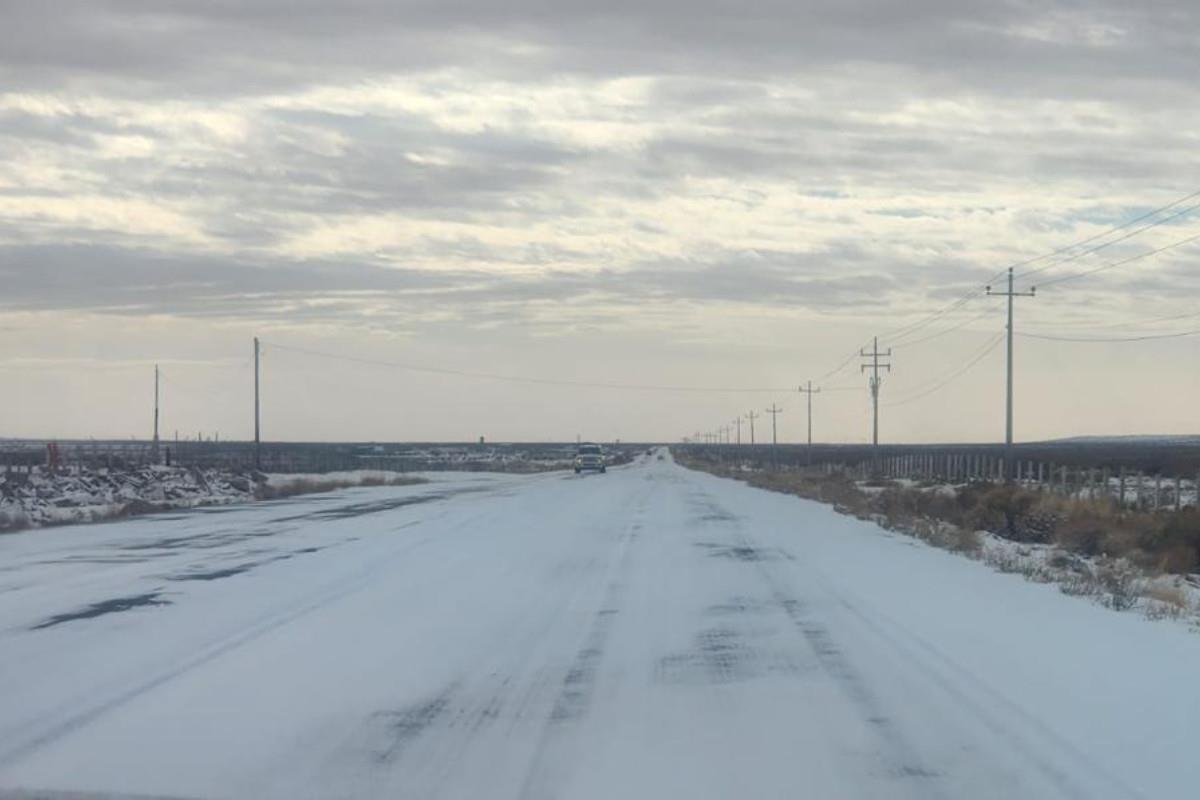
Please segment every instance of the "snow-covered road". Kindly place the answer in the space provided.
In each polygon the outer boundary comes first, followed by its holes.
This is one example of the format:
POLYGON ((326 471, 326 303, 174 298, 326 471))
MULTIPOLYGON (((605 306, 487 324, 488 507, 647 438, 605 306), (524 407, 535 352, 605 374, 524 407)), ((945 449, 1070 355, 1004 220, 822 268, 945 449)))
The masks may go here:
POLYGON ((800 500, 685 470, 668 459, 644 458, 604 475, 442 476, 423 486, 352 490, 271 503, 0 537, 0 787, 245 798, 352 797, 447 798, 1104 798, 1193 796, 1200 783, 1200 637, 1177 626, 1110 612, 800 500))

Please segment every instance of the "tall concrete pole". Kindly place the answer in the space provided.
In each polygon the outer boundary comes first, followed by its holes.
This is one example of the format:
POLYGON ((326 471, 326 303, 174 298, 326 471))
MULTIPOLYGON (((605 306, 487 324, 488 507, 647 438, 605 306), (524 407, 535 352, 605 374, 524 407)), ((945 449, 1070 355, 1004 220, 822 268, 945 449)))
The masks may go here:
POLYGON ((803 386, 799 387, 799 391, 807 395, 807 461, 811 466, 812 454, 812 402, 813 394, 818 393, 822 390, 819 387, 814 390, 811 380, 807 382, 807 387, 803 386))
POLYGON ((1014 287, 1014 270, 1010 267, 1007 272, 1007 292, 993 292, 989 285, 986 290, 986 294, 992 296, 1005 296, 1007 300, 1007 315, 1006 336, 1007 340, 1006 399, 1005 470, 1005 480, 1012 480, 1014 476, 1013 444, 1014 434, 1013 414, 1014 410, 1014 297, 1034 297, 1037 289, 1033 287, 1027 292, 1015 292, 1014 287))
POLYGON ((254 409, 255 465, 256 469, 261 469, 261 426, 260 403, 260 353, 261 349, 259 337, 254 337, 254 409))

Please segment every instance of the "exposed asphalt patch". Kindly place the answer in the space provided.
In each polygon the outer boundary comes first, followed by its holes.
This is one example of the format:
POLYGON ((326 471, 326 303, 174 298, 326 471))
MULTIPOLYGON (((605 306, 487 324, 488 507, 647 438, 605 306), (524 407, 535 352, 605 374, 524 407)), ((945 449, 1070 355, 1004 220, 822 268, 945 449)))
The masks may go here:
POLYGON ((492 491, 490 486, 469 486, 442 492, 352 504, 313 512, 309 514, 272 520, 276 522, 303 519, 328 520, 345 519, 389 511, 407 506, 454 498, 460 495, 492 491))
POLYGON ((746 679, 756 674, 755 663, 758 657, 742 640, 741 635, 734 629, 727 627, 715 627, 706 629, 696 634, 692 648, 689 652, 665 657, 660 660, 657 669, 657 679, 666 682, 699 682, 727 683, 746 679))
POLYGON ((352 504, 303 514, 274 519, 273 522, 283 522, 305 520, 336 520, 352 518, 389 511, 408 506, 446 499, 462 492, 431 494, 352 504))
MULTIPOLYGON (((740 627, 731 621, 702 629, 694 635, 692 646, 686 652, 667 656, 660 659, 656 667, 656 680, 667 683, 721 684, 747 681, 773 674, 796 674, 802 670, 790 652, 779 647, 771 641, 774 633, 770 628, 740 627)), ((730 604, 709 607, 709 614, 730 615, 761 610, 761 606, 730 604)))
POLYGON ((387 745, 375 753, 376 761, 389 762, 395 760, 406 746, 418 737, 447 711, 450 704, 451 690, 447 690, 441 694, 427 701, 395 711, 382 711, 375 714, 374 719, 383 725, 387 745))
POLYGON ((109 614, 122 612, 141 607, 170 605, 169 601, 160 599, 161 590, 149 593, 121 598, 116 598, 92 604, 82 609, 72 612, 56 615, 32 627, 31 630, 39 630, 74 621, 94 618, 109 614))
POLYGON ((765 610, 765 605, 752 599, 739 596, 735 596, 725 602, 708 606, 704 612, 709 616, 740 615, 752 613, 759 613, 765 610))
POLYGON ((179 581, 208 581, 217 580, 230 577, 247 572, 257 566, 259 562, 257 562, 228 568, 203 572, 193 572, 170 576, 168 580, 179 581))
MULTIPOLYGON (((168 576, 169 581, 208 581, 224 579, 248 572, 260 566, 290 559, 294 557, 295 553, 287 553, 261 560, 248 562, 228 567, 210 570, 195 570, 168 576)), ((322 548, 309 548, 309 549, 296 552, 315 552, 322 548)))
POLYGON ((709 556, 719 558, 726 558, 746 562, 754 562, 775 560, 788 557, 781 551, 771 548, 766 549, 743 545, 728 545, 711 542, 696 542, 695 546, 706 550, 709 556))
POLYGON ((590 705, 598 668, 604 652, 612 622, 617 613, 616 608, 606 607, 597 612, 584 645, 577 653, 563 681, 562 689, 551 713, 551 722, 562 723, 583 718, 590 705))

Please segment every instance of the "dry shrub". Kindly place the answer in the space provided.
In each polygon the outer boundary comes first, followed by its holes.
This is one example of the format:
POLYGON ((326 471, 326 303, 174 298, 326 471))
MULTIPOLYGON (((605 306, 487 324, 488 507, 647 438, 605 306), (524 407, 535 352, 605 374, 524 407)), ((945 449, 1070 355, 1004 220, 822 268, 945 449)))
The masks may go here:
POLYGON ((1060 592, 1072 596, 1093 597, 1100 593, 1100 587, 1093 574, 1089 572, 1075 573, 1059 580, 1060 592))
POLYGON ((1103 540, 1109 528, 1110 518, 1103 518, 1091 513, 1084 513, 1069 516, 1058 525, 1054 533, 1054 540, 1056 544, 1066 550, 1086 556, 1095 556, 1101 554, 1103 540))
POLYGON ((274 485, 264 482, 257 486, 256 497, 261 500, 281 499, 306 494, 324 493, 341 489, 360 487, 403 486, 424 483, 424 479, 413 477, 381 476, 366 476, 360 480, 298 478, 279 485, 274 485))
POLYGON ((1133 608, 1143 593, 1145 585, 1134 565, 1124 558, 1116 558, 1104 557, 1096 564, 1095 577, 1103 594, 1102 604, 1112 609, 1120 611, 1133 608))
POLYGON ((1040 498, 1039 494, 1013 485, 997 485, 989 487, 978 492, 973 510, 977 517, 977 522, 973 527, 989 530, 1005 538, 1015 541, 1043 541, 1044 537, 1023 523, 1023 519, 1034 506, 1040 498))
POLYGON ((977 531, 946 523, 934 523, 928 526, 928 534, 921 537, 934 546, 954 552, 962 553, 974 557, 979 555, 983 549, 983 538, 977 531))
POLYGON ((367 476, 356 484, 350 484, 363 487, 402 486, 414 485, 425 483, 425 480, 417 477, 383 476, 367 476))
POLYGON ((1164 585, 1156 583, 1150 583, 1145 589, 1146 602, 1145 611, 1146 616, 1151 619, 1178 619, 1194 611, 1189 595, 1185 589, 1176 585, 1164 585))
POLYGON ((28 518, 22 514, 12 514, 5 512, 0 512, 0 532, 14 532, 26 529, 30 524, 28 518))
POLYGON ((1191 507, 1165 516, 1160 527, 1145 536, 1144 547, 1150 556, 1153 566, 1164 572, 1183 574, 1195 572, 1200 561, 1200 510, 1191 507))
POLYGON ((1003 573, 1016 573, 1021 571, 1024 559, 1014 552, 1008 549, 993 548, 985 551, 983 559, 985 563, 1003 573))

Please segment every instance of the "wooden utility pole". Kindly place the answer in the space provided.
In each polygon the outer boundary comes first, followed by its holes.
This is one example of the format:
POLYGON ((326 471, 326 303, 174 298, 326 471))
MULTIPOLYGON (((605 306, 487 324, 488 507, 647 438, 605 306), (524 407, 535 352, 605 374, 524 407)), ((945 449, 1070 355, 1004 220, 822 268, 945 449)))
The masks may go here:
POLYGON ((990 296, 1003 296, 1007 298, 1007 370, 1006 393, 1006 427, 1005 450, 1005 479, 1009 481, 1013 480, 1013 461, 1012 457, 1013 439, 1013 406, 1014 322, 1014 311, 1013 298, 1018 297, 1034 297, 1037 289, 1033 287, 1027 292, 1014 292, 1014 270, 1010 267, 1007 272, 1007 291, 1001 292, 993 291, 991 286, 986 287, 986 294, 990 296))
POLYGON ((739 415, 734 421, 736 428, 736 444, 741 445, 741 427, 742 419, 739 415))
POLYGON ((160 379, 160 372, 159 367, 156 363, 155 368, 154 432, 153 430, 153 441, 152 456, 155 464, 159 464, 160 441, 159 430, 160 408, 160 393, 159 389, 160 379))
POLYGON ((749 421, 750 427, 750 443, 751 445, 755 444, 754 422, 760 415, 756 414, 752 409, 746 416, 749 421))
POLYGON ((783 409, 779 408, 777 408, 774 402, 771 408, 765 410, 772 415, 772 444, 777 446, 777 415, 783 411, 783 409))
POLYGON ((807 394, 807 462, 811 466, 812 458, 812 399, 814 394, 821 391, 820 386, 814 389, 811 380, 807 382, 807 387, 803 386, 799 386, 799 392, 807 394))
POLYGON ((869 381, 873 407, 873 433, 872 442, 874 447, 878 448, 878 427, 879 391, 882 380, 879 375, 880 369, 886 369, 890 374, 891 364, 880 364, 879 360, 881 356, 891 357, 891 347, 884 353, 879 352, 877 336, 873 340, 872 352, 868 353, 864 350, 860 350, 860 355, 865 358, 872 358, 872 363, 862 365, 862 371, 871 370, 872 374, 869 381))
POLYGON ((254 456, 256 469, 261 469, 261 427, 260 404, 260 355, 261 347, 259 337, 254 337, 254 423, 255 449, 254 456))

